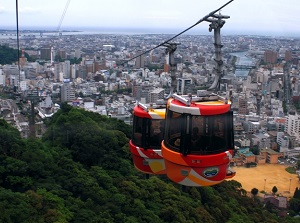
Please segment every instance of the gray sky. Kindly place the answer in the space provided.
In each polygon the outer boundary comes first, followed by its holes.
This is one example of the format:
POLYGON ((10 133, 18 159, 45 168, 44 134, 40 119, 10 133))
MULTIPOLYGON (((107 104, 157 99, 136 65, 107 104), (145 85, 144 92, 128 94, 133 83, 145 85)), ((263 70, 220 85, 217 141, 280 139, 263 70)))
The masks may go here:
MULTIPOLYGON (((81 27, 99 29, 106 27, 112 29, 120 27, 131 29, 133 28, 150 30, 157 29, 167 30, 168 29, 181 31, 190 26, 207 14, 225 4, 227 0, 147 0, 71 0, 69 6, 62 24, 61 29, 76 28, 81 27)), ((300 0, 235 0, 222 10, 222 14, 229 15, 231 18, 227 20, 222 32, 226 33, 245 34, 271 34, 300 36, 300 0)), ((68 0, 19 0, 19 26, 21 30, 29 27, 36 28, 51 28, 56 29, 58 25, 67 1, 68 0)), ((16 1, 12 0, 0 0, 0 29, 9 27, 14 28, 16 25, 16 1)), ((195 33, 208 29, 208 24, 202 23, 191 30, 195 33)))

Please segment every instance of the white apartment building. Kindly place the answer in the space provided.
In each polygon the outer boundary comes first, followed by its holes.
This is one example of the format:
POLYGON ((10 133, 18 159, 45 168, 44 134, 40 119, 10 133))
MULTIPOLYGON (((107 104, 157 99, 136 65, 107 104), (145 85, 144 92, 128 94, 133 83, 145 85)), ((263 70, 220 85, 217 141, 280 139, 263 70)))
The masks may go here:
POLYGON ((285 132, 289 134, 290 136, 294 136, 298 139, 299 139, 300 121, 300 116, 299 118, 298 114, 289 114, 286 120, 285 127, 285 132))
POLYGON ((289 138, 286 136, 285 136, 284 132, 278 132, 277 135, 277 142, 280 147, 287 147, 288 149, 289 142, 289 138))
POLYGON ((241 138, 237 140, 241 145, 241 148, 249 148, 251 144, 251 140, 247 138, 241 138))
POLYGON ((53 104, 53 102, 50 95, 48 95, 43 99, 45 100, 43 100, 39 103, 39 107, 41 108, 45 108, 43 109, 47 108, 51 108, 53 104))
POLYGON ((6 78, 4 74, 3 73, 2 69, 0 69, 0 85, 5 86, 6 84, 5 79, 6 81, 6 78))
POLYGON ((280 152, 281 152, 285 155, 283 156, 289 158, 293 157, 296 157, 300 155, 300 147, 297 147, 293 149, 288 149, 287 147, 283 147, 281 149, 280 147, 280 152))
POLYGON ((68 82, 64 83, 63 84, 61 87, 61 102, 69 102, 75 100, 75 92, 70 83, 68 82))
POLYGON ((21 91, 25 91, 28 90, 27 87, 27 81, 21 81, 20 83, 20 87, 21 91))
POLYGON ((186 94, 186 90, 190 84, 191 85, 193 83, 191 78, 178 78, 177 83, 177 90, 178 94, 186 94))
POLYGON ((163 99, 164 98, 165 90, 162 88, 157 88, 150 92, 150 103, 156 103, 159 99, 163 99))

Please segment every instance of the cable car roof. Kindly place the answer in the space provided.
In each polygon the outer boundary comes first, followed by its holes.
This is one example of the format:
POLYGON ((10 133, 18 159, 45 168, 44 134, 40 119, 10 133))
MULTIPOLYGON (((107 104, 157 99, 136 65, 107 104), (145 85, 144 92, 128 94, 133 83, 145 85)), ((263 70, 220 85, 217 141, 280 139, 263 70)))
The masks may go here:
POLYGON ((174 94, 171 99, 169 99, 168 103, 169 109, 175 112, 182 113, 184 113, 194 115, 218 115, 223 114, 229 111, 230 109, 231 103, 228 99, 212 93, 206 92, 205 95, 202 91, 201 94, 197 94, 197 96, 188 95, 182 96, 174 94))
POLYGON ((165 119, 166 106, 164 105, 150 104, 146 104, 138 103, 138 105, 134 107, 134 115, 142 118, 157 119, 165 119))

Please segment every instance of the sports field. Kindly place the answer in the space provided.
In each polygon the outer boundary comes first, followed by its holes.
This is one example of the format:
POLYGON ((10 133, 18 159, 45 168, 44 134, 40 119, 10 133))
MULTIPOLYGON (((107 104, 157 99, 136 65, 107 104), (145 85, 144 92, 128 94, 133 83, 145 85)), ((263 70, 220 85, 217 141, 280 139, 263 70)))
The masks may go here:
POLYGON ((300 182, 297 175, 288 173, 285 169, 288 166, 277 164, 260 164, 255 167, 250 168, 242 167, 232 167, 236 171, 236 175, 233 179, 241 183, 243 188, 249 192, 254 188, 258 188, 259 192, 264 190, 268 193, 271 193, 273 186, 276 186, 278 190, 277 194, 279 194, 283 196, 292 197, 294 193, 296 187, 300 188, 300 182))

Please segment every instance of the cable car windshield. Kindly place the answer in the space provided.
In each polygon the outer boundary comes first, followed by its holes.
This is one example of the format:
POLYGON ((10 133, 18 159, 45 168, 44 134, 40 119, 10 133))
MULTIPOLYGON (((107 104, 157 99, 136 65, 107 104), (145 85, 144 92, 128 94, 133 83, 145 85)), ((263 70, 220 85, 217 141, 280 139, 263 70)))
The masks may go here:
POLYGON ((186 114, 182 114, 168 110, 166 128, 165 143, 167 147, 174 151, 177 151, 185 155, 190 154, 210 154, 217 153, 228 150, 233 148, 233 115, 232 111, 220 115, 206 116, 201 116, 186 114))
POLYGON ((133 125, 133 132, 132 141, 135 145, 145 149, 151 148, 152 149, 161 149, 161 141, 163 140, 164 130, 164 124, 165 120, 163 119, 150 119, 134 116, 133 125))

